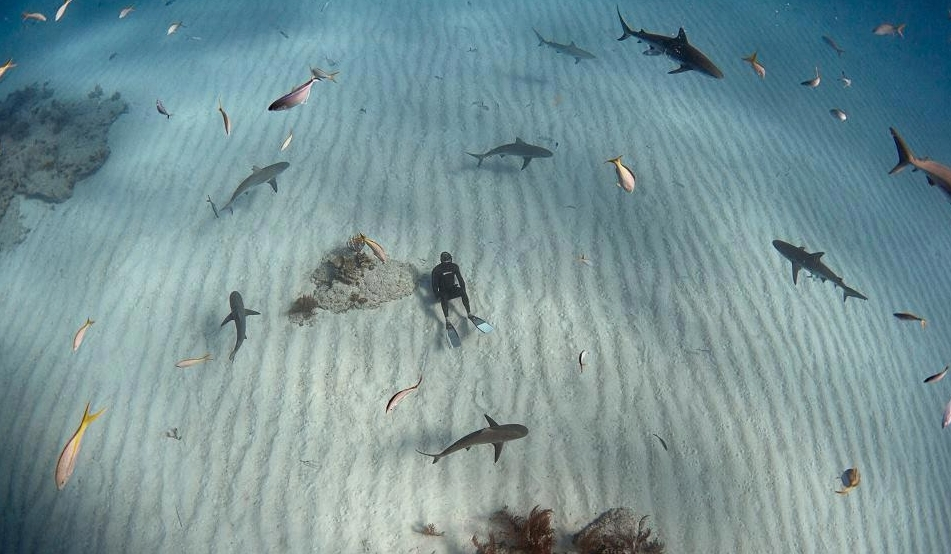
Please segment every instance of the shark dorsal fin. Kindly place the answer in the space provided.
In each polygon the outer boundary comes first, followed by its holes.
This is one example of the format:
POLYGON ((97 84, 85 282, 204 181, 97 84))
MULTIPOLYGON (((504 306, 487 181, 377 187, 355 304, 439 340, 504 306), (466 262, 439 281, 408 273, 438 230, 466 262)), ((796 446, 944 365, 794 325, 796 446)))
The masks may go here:
POLYGON ((518 137, 516 137, 515 142, 515 144, 525 144, 525 142, 521 139, 518 137))
POLYGON ((685 31, 683 27, 680 27, 679 30, 677 37, 677 40, 682 42, 687 44, 688 40, 685 31))
POLYGON ((813 262, 817 262, 821 260, 820 259, 824 254, 824 252, 817 252, 813 253, 809 253, 807 257, 809 261, 813 262))
POLYGON ((498 425, 496 421, 486 414, 484 414, 485 417, 490 427, 498 427, 498 425))
POLYGON ((576 45, 574 41, 572 40, 569 45, 570 46, 575 47, 576 45))
POLYGON ((261 168, 256 165, 252 165, 252 172, 255 173, 261 170, 261 168))

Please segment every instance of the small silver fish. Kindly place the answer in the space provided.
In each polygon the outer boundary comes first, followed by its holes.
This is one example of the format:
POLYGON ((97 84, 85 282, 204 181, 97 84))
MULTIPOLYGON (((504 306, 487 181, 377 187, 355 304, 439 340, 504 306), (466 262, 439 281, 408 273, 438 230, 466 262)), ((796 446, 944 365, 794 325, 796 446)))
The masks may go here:
POLYGON ((832 116, 840 121, 845 121, 847 118, 847 114, 839 108, 830 109, 830 113, 832 116))
POLYGON ((583 372, 588 354, 588 350, 583 350, 579 353, 578 360, 579 366, 581 371, 583 372))
POLYGON ((293 132, 291 131, 282 143, 279 151, 283 151, 287 149, 291 143, 293 139, 293 132))
POLYGON ((167 31, 167 36, 173 34, 179 30, 179 28, 184 27, 184 24, 180 21, 172 23, 168 28, 167 31))
POLYGON ((811 88, 815 88, 819 86, 821 79, 821 77, 817 66, 815 69, 816 76, 812 79, 801 82, 801 85, 810 87, 811 88))
POLYGON ((924 383, 934 383, 939 381, 944 378, 947 373, 950 366, 946 365, 942 371, 930 376, 924 380, 924 383))
POLYGON ((882 23, 873 29, 873 34, 881 36, 891 36, 898 35, 903 38, 904 37, 903 32, 906 24, 895 25, 890 23, 882 23))
POLYGON ((119 14, 119 18, 122 19, 126 17, 133 11, 134 11, 134 6, 130 5, 122 9, 119 14))
POLYGON ((843 70, 839 79, 843 84, 843 86, 847 88, 852 86, 852 79, 846 76, 846 75, 843 70))
POLYGON ((608 160, 604 163, 610 163, 615 166, 617 180, 616 185, 626 191, 630 193, 634 191, 636 180, 634 173, 626 166, 621 163, 622 156, 618 156, 608 160))
POLYGON ((946 428, 951 422, 951 401, 949 401, 944 410, 942 420, 942 428, 946 428))
POLYGON ((55 15, 54 21, 58 21, 62 18, 65 13, 67 7, 68 7, 72 0, 65 0, 63 4, 59 7, 55 15))
POLYGON ((204 356, 196 358, 188 358, 181 360, 174 365, 178 368, 187 368, 213 359, 210 353, 206 353, 204 356))
POLYGON ((166 109, 161 100, 156 100, 156 108, 158 112, 159 113, 166 116, 166 117, 170 119, 171 115, 166 109))

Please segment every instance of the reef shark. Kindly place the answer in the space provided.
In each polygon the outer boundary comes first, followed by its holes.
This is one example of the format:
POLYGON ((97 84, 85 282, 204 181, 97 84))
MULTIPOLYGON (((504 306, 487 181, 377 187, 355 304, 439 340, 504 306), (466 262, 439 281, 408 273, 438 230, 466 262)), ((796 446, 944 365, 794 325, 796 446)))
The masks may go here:
POLYGON ((498 146, 483 154, 466 153, 478 159, 477 166, 481 166, 483 159, 497 154, 501 157, 509 155, 523 158, 523 163, 520 169, 524 170, 533 158, 545 158, 550 157, 554 154, 545 148, 527 143, 516 136, 515 142, 498 146))
POLYGON ((923 171, 927 176, 927 182, 933 186, 940 186, 941 190, 951 198, 951 168, 926 158, 916 158, 913 153, 899 134, 894 128, 889 128, 898 152, 899 160, 896 166, 889 171, 889 174, 894 174, 903 170, 906 166, 911 165, 917 170, 923 171))
POLYGON ((578 47, 573 41, 569 44, 563 44, 552 41, 549 41, 543 38, 538 31, 533 28, 533 30, 539 40, 538 46, 544 45, 554 49, 557 53, 564 54, 575 58, 575 64, 578 64, 582 60, 595 59, 594 55, 578 47))
POLYGON ((253 186, 265 183, 270 184, 274 192, 277 192, 277 186, 276 177, 290 166, 288 162, 280 162, 261 168, 257 166, 252 166, 252 174, 243 180, 236 189, 227 203, 221 210, 228 209, 233 213, 232 203, 241 195, 249 190, 253 186))
POLYGON ((706 55, 689 43, 684 28, 680 28, 677 37, 671 37, 650 33, 643 30, 635 31, 629 27, 621 15, 618 7, 618 16, 623 29, 623 35, 616 40, 623 41, 632 36, 637 38, 639 42, 647 43, 650 47, 643 54, 652 56, 664 54, 680 64, 678 68, 671 70, 667 74, 674 74, 694 70, 715 78, 723 78, 722 72, 706 55))
POLYGON ((824 282, 829 281, 843 290, 843 301, 845 302, 849 296, 865 300, 869 299, 865 295, 846 285, 841 277, 835 273, 820 260, 825 252, 818 252, 810 253, 802 247, 797 247, 779 239, 772 241, 773 246, 787 259, 792 263, 792 270, 793 284, 797 284, 799 271, 804 268, 814 277, 824 282))
POLYGON ((229 360, 233 362, 236 353, 246 338, 246 316, 251 315, 260 315, 259 312, 244 308, 243 299, 239 292, 233 290, 229 297, 229 303, 231 310, 230 314, 221 322, 221 328, 230 321, 234 321, 237 335, 235 345, 229 356, 229 360))
POLYGON ((485 444, 493 444, 495 451, 495 462, 497 462, 501 454, 504 443, 510 441, 525 437, 528 433, 528 429, 524 426, 519 424, 512 424, 498 425, 489 415, 483 414, 490 426, 471 433, 460 439, 438 454, 429 454, 416 450, 421 454, 432 457, 434 465, 441 458, 463 449, 468 450, 473 446, 485 444))

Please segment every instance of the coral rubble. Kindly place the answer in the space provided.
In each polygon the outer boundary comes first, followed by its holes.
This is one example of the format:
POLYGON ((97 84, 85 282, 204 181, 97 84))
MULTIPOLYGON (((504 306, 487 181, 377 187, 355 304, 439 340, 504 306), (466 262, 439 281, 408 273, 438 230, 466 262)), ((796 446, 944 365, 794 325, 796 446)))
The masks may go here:
POLYGON ((405 297, 413 293, 416 287, 417 271, 411 264, 395 260, 389 260, 384 264, 373 259, 363 252, 353 252, 348 249, 339 249, 322 260, 320 266, 312 272, 311 279, 316 287, 313 296, 318 308, 338 313, 344 312, 355 308, 375 308, 386 302, 405 297))
POLYGON ((553 513, 551 509, 541 509, 536 505, 527 517, 512 515, 506 507, 495 513, 491 519, 498 529, 498 533, 490 533, 488 542, 482 543, 475 536, 471 539, 479 554, 523 553, 528 554, 550 554, 554 546, 554 533, 551 527, 551 517, 553 513))
POLYGON ((664 552, 664 544, 656 539, 651 539, 652 530, 645 525, 648 515, 637 519, 634 512, 627 508, 615 508, 604 513, 587 526, 574 537, 573 541, 579 552, 583 554, 659 554, 664 552))
MULTIPOLYGON (((11 93, 0 104, 0 180, 0 220, 6 216, 15 195, 36 198, 49 202, 62 202, 69 198, 76 183, 99 169, 109 156, 107 137, 110 126, 128 107, 117 92, 103 99, 103 90, 98 86, 84 98, 56 99, 53 90, 46 85, 34 84, 11 93)), ((18 217, 14 206, 10 216, 18 217)))

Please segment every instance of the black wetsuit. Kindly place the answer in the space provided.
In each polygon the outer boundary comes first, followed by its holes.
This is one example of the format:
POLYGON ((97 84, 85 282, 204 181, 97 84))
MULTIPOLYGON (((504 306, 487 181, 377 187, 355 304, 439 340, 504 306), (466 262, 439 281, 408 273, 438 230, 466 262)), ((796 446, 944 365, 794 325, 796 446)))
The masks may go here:
POLYGON ((464 306, 468 317, 471 313, 468 296, 467 296, 465 283, 457 264, 450 261, 443 262, 433 268, 431 278, 433 292, 441 302, 443 312, 448 321, 449 300, 461 297, 464 306))

